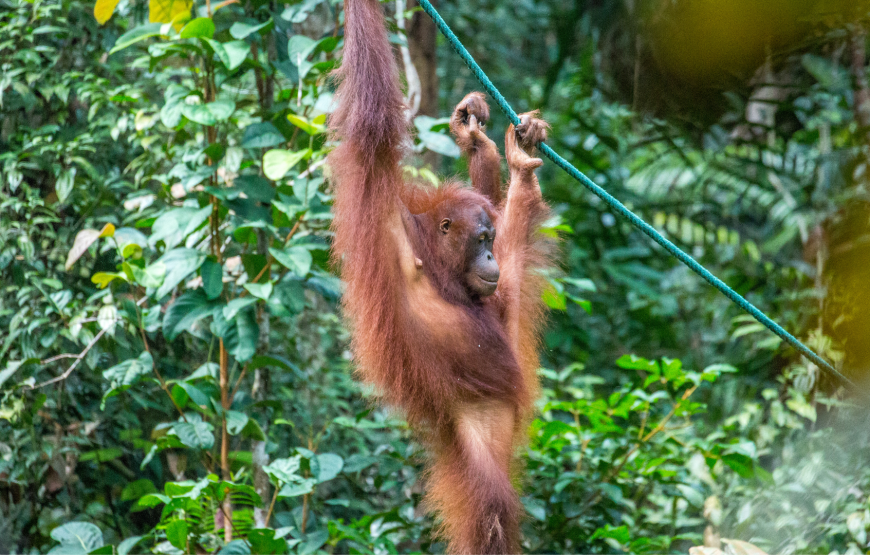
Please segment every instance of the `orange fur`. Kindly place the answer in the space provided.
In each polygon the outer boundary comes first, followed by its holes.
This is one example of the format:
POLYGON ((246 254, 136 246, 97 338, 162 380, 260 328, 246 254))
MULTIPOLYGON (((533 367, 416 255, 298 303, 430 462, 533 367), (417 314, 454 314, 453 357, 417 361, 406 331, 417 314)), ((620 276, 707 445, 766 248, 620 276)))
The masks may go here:
POLYGON ((451 182, 437 188, 417 186, 403 182, 400 163, 409 136, 395 62, 386 35, 381 8, 376 0, 346 0, 345 56, 339 72, 338 107, 330 119, 331 137, 341 142, 328 158, 336 188, 333 256, 347 285, 343 304, 353 332, 352 347, 359 377, 376 388, 385 404, 399 408, 432 452, 426 503, 441 516, 440 532, 447 540, 450 553, 518 553, 522 507, 512 483, 513 456, 531 412, 537 388, 539 330, 545 313, 540 299, 543 282, 536 269, 548 264, 546 241, 535 231, 547 214, 533 170, 541 163, 522 150, 546 134, 545 123, 526 114, 517 134, 511 125, 505 145, 512 181, 503 200, 498 150, 479 125, 488 119, 488 110, 481 94, 475 92, 458 105, 450 127, 469 161, 473 189, 451 182), (493 252, 501 270, 496 293, 483 299, 470 295, 463 281, 466 245, 461 242, 475 232, 471 224, 482 209, 497 229, 493 252), (453 221, 450 234, 442 237, 438 225, 447 216, 453 221))

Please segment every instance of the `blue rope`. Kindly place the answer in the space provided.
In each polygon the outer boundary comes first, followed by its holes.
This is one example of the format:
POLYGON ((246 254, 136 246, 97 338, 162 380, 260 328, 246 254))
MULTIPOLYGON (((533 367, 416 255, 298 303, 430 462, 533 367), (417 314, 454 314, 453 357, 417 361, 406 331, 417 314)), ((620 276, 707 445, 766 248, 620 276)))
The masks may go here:
MULTIPOLYGON (((545 143, 541 143, 538 150, 602 200, 614 211, 623 217, 722 293, 738 306, 821 368, 850 388, 858 390, 856 384, 839 372, 834 367, 709 271, 692 257, 678 247, 558 154, 545 143)), ((428 0, 418 0, 424 11, 431 17, 448 41, 503 112, 514 125, 519 125, 519 118, 508 102, 478 65, 450 28, 428 0)))

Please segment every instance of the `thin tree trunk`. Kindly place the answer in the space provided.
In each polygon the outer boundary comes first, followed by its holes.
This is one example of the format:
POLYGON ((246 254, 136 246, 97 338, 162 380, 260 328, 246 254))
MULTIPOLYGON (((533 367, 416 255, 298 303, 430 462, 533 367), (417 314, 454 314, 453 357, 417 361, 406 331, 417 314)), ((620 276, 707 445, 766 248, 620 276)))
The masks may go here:
MULTIPOLYGON (((438 117, 439 111, 439 83, 437 73, 437 58, 436 37, 437 29, 430 17, 421 11, 416 11, 407 25, 408 45, 412 62, 417 71, 420 84, 420 104, 417 114, 438 117)), ((437 153, 429 151, 423 155, 423 161, 436 169, 439 167, 441 158, 437 153)), ((432 2, 437 8, 437 0, 432 2)))

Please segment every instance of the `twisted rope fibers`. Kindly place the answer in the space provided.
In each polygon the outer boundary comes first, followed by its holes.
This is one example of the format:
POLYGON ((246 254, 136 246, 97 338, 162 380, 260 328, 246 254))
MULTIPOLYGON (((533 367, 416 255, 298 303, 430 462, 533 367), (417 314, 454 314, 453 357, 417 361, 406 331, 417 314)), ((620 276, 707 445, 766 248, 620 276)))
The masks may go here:
MULTIPOLYGON (((856 384, 837 370, 829 363, 704 267, 691 256, 682 250, 602 188, 544 143, 537 145, 542 154, 601 199, 615 212, 625 218, 634 226, 722 293, 734 303, 775 334, 799 351, 803 355, 844 385, 859 392, 856 384)), ((514 125, 519 125, 520 121, 516 113, 428 0, 418 0, 421 7, 431 17, 454 50, 459 55, 487 92, 495 101, 501 110, 514 125)))

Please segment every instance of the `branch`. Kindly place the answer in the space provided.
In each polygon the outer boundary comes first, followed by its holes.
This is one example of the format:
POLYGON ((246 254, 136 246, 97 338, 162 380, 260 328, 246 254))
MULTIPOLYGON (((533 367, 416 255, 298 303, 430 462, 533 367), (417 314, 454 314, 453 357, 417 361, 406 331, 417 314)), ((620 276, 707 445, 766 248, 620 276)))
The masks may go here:
POLYGON ((75 362, 61 375, 46 381, 40 384, 30 386, 31 390, 40 388, 66 379, 75 369, 78 366, 85 356, 103 335, 119 320, 115 319, 108 327, 102 329, 89 343, 82 352, 77 355, 66 354, 46 359, 43 364, 64 358, 76 358, 75 362))
POLYGON ((415 67, 413 64, 408 46, 408 39, 405 24, 405 20, 406 0, 396 0, 396 16, 397 26, 403 39, 399 46, 405 71, 408 87, 406 99, 407 111, 406 117, 408 121, 412 121, 419 109, 421 102, 422 90, 420 79, 415 67))

